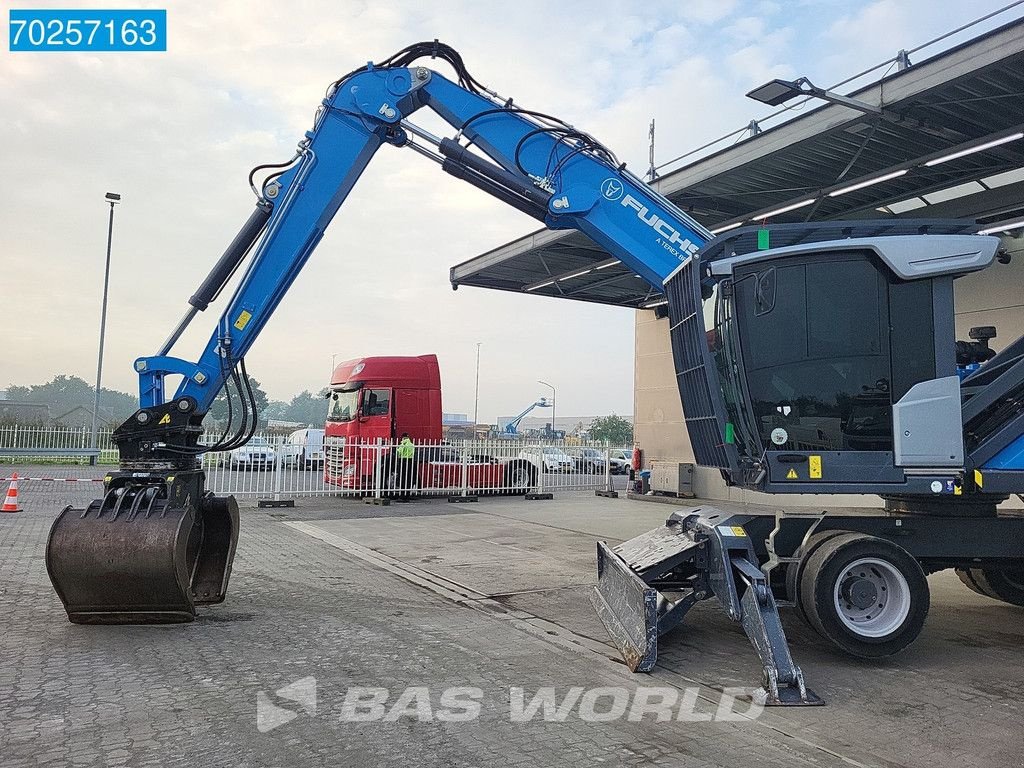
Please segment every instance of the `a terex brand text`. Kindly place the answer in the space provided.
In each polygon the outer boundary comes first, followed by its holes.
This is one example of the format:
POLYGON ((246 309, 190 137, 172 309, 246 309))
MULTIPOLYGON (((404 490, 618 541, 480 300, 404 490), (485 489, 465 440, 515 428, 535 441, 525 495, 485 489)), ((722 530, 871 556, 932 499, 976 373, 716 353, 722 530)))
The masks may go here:
POLYGON ((680 258, 696 253, 700 247, 683 236, 667 222, 656 214, 649 211, 648 207, 628 194, 622 198, 621 205, 636 211, 638 218, 649 226, 660 236, 658 242, 665 248, 680 258))

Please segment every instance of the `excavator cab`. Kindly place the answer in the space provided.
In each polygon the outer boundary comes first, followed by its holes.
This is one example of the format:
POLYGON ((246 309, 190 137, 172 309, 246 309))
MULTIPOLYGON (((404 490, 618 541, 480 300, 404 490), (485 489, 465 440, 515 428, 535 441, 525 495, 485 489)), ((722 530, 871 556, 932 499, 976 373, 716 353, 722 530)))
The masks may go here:
POLYGON ((934 477, 923 471, 964 466, 964 441, 953 309, 953 279, 992 264, 999 240, 969 234, 964 222, 931 222, 783 225, 771 228, 772 249, 754 248, 758 228, 748 228, 709 244, 666 282, 675 358, 690 437, 699 465, 719 467, 731 485, 772 493, 831 493, 930 494, 934 477))
MULTIPOLYGON (((1008 488, 1024 488, 1023 471, 984 472, 991 480, 970 482, 965 471, 1007 451, 1020 467, 1019 429, 1024 359, 1020 341, 1001 353, 973 348, 970 361, 954 341, 953 280, 992 264, 999 240, 972 234, 973 225, 962 222, 863 222, 744 227, 709 243, 665 280, 672 349, 686 423, 697 464, 719 469, 728 485, 769 493, 871 493, 885 496, 888 513, 931 516, 912 528, 885 517, 772 516, 732 513, 708 506, 672 515, 664 526, 613 547, 599 542, 595 607, 631 669, 648 672, 656 665, 658 637, 676 626, 696 601, 715 598, 731 618, 741 623, 763 663, 762 701, 778 705, 820 704, 792 660, 777 611, 776 592, 795 602, 801 573, 809 573, 806 594, 830 593, 817 576, 827 559, 810 554, 864 551, 886 566, 838 577, 835 615, 806 597, 802 609, 819 632, 849 652, 870 657, 906 646, 918 633, 928 607, 923 572, 970 561, 975 552, 962 545, 963 537, 943 536, 950 516, 993 517, 1008 488), (963 377, 966 362, 975 370, 963 377)), ((979 532, 978 539, 999 546, 998 520, 979 532)), ((993 337, 992 329, 980 329, 975 344, 993 337)))

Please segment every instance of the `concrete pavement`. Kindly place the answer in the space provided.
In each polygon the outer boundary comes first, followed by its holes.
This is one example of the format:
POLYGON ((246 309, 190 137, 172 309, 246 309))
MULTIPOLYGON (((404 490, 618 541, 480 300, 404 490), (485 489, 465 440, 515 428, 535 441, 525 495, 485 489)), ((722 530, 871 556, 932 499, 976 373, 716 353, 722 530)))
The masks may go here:
POLYGON ((243 530, 227 602, 204 610, 194 624, 159 627, 83 627, 70 625, 48 583, 41 557, 53 501, 26 499, 27 512, 0 518, 0 595, 5 617, 0 646, 0 762, 3 766, 66 765, 412 765, 759 765, 1010 766, 1023 764, 1021 610, 972 594, 947 573, 931 577, 933 611, 922 636, 908 653, 882 664, 838 657, 792 615, 784 617, 796 660, 828 707, 766 711, 755 719, 655 722, 655 716, 594 722, 581 702, 561 720, 512 721, 510 697, 521 688, 527 700, 549 686, 561 702, 575 689, 623 690, 632 703, 642 686, 693 692, 692 715, 714 717, 722 688, 757 684, 757 659, 741 630, 711 605, 701 605, 664 642, 659 667, 649 676, 633 676, 619 663, 589 602, 596 539, 620 540, 661 523, 671 507, 579 495, 543 502, 488 498, 467 506, 428 501, 382 508, 329 498, 299 500, 296 510, 243 510, 243 530), (408 713, 353 722, 350 696, 386 688, 385 714, 405 695, 408 713), (447 721, 441 697, 451 685, 480 691, 478 717, 447 721))

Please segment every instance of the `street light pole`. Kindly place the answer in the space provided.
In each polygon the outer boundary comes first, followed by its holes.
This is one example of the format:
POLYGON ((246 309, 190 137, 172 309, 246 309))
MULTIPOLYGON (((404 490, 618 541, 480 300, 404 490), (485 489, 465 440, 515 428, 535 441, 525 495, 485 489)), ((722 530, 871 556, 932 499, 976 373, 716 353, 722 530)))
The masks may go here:
MULTIPOLYGON (((109 277, 110 269, 114 207, 121 199, 120 194, 107 192, 104 199, 109 203, 109 210, 108 231, 100 323, 97 370, 92 418, 91 441, 91 448, 94 452, 98 450, 98 413, 100 396, 105 335, 105 328, 108 300, 109 277)), ((95 453, 91 456, 91 463, 96 464, 97 457, 95 453)))
POLYGON ((536 380, 541 384, 551 389, 552 393, 551 411, 552 417, 552 439, 555 439, 556 426, 555 415, 555 408, 556 394, 555 387, 551 384, 542 380, 536 380))
POLYGON ((481 347, 481 342, 476 342, 476 380, 475 389, 474 412, 474 437, 475 439, 477 426, 479 422, 478 416, 479 394, 480 355, 481 347))

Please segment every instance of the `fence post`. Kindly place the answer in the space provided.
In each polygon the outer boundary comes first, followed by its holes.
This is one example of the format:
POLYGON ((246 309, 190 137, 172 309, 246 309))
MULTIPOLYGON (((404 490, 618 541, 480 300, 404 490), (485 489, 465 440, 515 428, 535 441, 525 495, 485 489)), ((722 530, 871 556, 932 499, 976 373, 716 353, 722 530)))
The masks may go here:
POLYGON ((525 500, 549 500, 553 498, 553 493, 544 491, 544 476, 546 467, 544 453, 544 446, 541 442, 536 448, 537 454, 539 458, 537 480, 537 487, 535 491, 526 493, 525 500))
POLYGON ((610 442, 605 438, 604 445, 605 475, 605 488, 602 490, 597 490, 594 495, 612 498, 617 498, 618 494, 613 488, 611 472, 610 453, 610 442))
POLYGON ((274 478, 273 497, 275 501, 280 501, 281 497, 282 483, 283 448, 283 438, 279 437, 275 440, 274 451, 274 478))
POLYGON ((613 490, 612 485, 610 462, 610 444, 607 438, 604 442, 604 463, 605 485, 605 490, 609 492, 613 490))
POLYGON ((382 489, 384 469, 383 462, 383 452, 380 438, 378 438, 374 450, 375 454, 374 489, 374 498, 377 500, 376 503, 380 504, 382 497, 382 489))
POLYGON ((273 442, 271 447, 274 452, 274 473, 272 493, 273 499, 257 499, 257 508, 266 508, 295 507, 294 499, 282 499, 282 477, 284 437, 279 435, 273 442))
POLYGON ((461 494, 463 498, 468 497, 468 457, 469 445, 468 440, 463 439, 462 443, 461 462, 461 483, 462 487, 461 494))

